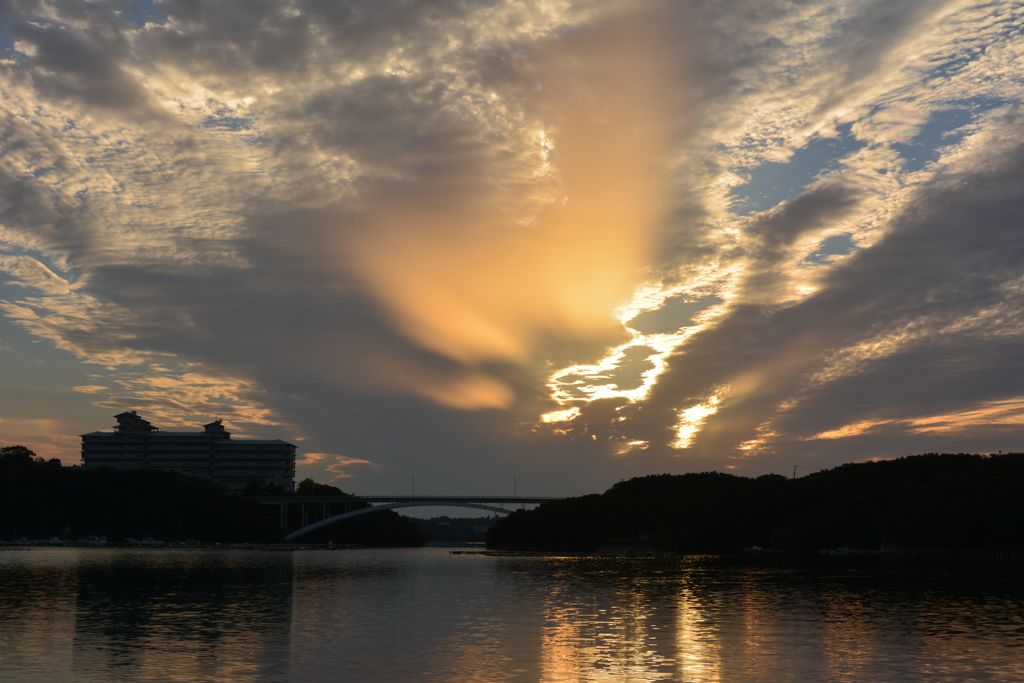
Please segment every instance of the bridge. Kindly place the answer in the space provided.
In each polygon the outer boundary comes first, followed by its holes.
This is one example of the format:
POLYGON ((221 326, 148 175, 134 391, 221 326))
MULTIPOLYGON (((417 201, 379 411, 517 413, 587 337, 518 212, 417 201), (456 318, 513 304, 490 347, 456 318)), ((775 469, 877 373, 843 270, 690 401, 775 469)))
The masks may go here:
POLYGON ((301 527, 286 535, 284 541, 289 542, 313 530, 353 517, 374 512, 392 509, 423 506, 476 508, 500 514, 510 514, 517 505, 535 504, 564 499, 559 497, 488 496, 421 496, 409 495, 387 496, 372 495, 365 496, 261 496, 256 499, 263 505, 278 505, 280 509, 281 527, 288 530, 288 508, 295 503, 301 505, 301 527), (310 510, 318 504, 322 507, 320 520, 309 522, 310 510), (343 508, 343 512, 336 512, 339 505, 343 508), (513 509, 506 509, 504 505, 511 505, 513 509))

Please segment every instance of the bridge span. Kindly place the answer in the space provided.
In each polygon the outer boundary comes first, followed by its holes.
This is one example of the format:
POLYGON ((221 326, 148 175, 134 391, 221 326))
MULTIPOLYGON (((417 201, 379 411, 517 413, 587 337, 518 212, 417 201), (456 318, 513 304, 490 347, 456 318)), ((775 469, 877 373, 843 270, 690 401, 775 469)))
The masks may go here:
POLYGON ((301 504, 301 527, 286 535, 284 540, 289 542, 313 530, 353 517, 383 510, 422 506, 476 508, 500 514, 510 514, 517 505, 535 504, 564 499, 560 497, 489 496, 425 496, 405 495, 387 496, 379 495, 356 496, 264 496, 257 498, 263 505, 280 505, 281 528, 288 529, 288 508, 294 504, 301 504), (322 506, 321 520, 309 522, 310 509, 317 504, 322 506), (344 508, 341 513, 336 512, 338 506, 344 508), (505 509, 506 504, 513 509, 505 509))

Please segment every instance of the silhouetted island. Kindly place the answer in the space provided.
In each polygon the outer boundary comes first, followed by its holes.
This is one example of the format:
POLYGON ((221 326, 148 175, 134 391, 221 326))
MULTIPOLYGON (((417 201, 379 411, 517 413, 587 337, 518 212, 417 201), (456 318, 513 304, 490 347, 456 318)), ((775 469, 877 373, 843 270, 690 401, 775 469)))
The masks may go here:
POLYGON ((674 475, 652 475, 618 483, 604 493, 546 503, 533 510, 516 511, 493 526, 487 535, 487 547, 516 550, 593 551, 603 548, 645 548, 683 553, 726 553, 755 548, 810 552, 838 548, 913 554, 967 554, 977 551, 1023 551, 1024 543, 1024 454, 984 455, 961 454, 924 454, 885 461, 847 464, 794 479, 775 474, 752 478, 714 472, 674 475))

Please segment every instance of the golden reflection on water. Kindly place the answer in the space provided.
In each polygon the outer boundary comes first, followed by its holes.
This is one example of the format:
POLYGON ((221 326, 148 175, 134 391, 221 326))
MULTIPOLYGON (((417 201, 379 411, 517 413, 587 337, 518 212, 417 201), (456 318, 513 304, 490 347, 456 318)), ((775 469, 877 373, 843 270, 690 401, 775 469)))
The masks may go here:
MULTIPOLYGON (((595 569, 594 562, 558 560, 545 603, 546 624, 543 632, 540 682, 571 683, 674 681, 685 683, 778 683, 936 681, 956 683, 963 681, 1024 682, 1024 660, 1008 648, 1024 646, 1024 613, 1019 595, 1007 603, 990 598, 980 604, 969 590, 961 594, 944 592, 960 586, 958 577, 941 590, 923 591, 911 579, 897 579, 896 586, 878 586, 874 569, 805 567, 800 569, 754 567, 727 572, 706 571, 701 564, 722 563, 722 558, 681 560, 672 571, 627 566, 627 561, 607 560, 605 569, 595 569), (583 586, 577 577, 590 573, 591 581, 583 586)), ((929 583, 944 579, 930 574, 929 583)))
POLYGON ((720 644, 709 626, 710 619, 700 602, 689 588, 683 588, 677 598, 676 645, 679 659, 678 676, 676 680, 697 683, 716 683, 720 682, 720 644))
POLYGON ((275 553, 199 550, 42 549, 18 553, 0 552, 0 681, 197 681, 309 683, 355 680, 436 683, 640 683, 659 681, 686 683, 1021 683, 1024 673, 1024 591, 1018 566, 932 566, 869 560, 692 557, 645 560, 628 559, 450 556, 445 549, 275 553))
POLYGON ((672 628, 670 611, 655 604, 644 592, 641 579, 631 579, 608 594, 589 595, 582 598, 564 590, 557 590, 550 596, 545 610, 549 625, 545 627, 541 647, 542 683, 574 683, 580 681, 608 682, 633 681, 677 681, 676 660, 672 655, 672 628))
POLYGON ((855 672, 859 662, 863 660, 865 652, 883 653, 885 649, 884 643, 876 642, 876 629, 871 628, 876 616, 876 608, 869 602, 857 600, 855 595, 848 591, 842 591, 831 595, 823 604, 824 617, 822 625, 822 666, 826 675, 838 680, 855 672))

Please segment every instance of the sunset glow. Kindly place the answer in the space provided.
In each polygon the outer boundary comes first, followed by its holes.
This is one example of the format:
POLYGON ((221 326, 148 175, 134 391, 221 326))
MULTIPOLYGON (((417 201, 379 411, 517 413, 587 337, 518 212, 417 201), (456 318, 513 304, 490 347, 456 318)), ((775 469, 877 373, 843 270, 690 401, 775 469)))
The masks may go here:
POLYGON ((816 466, 919 452, 992 452, 1024 449, 1024 411, 1014 378, 1024 375, 1024 241, 1024 127, 1021 122, 1024 9, 1019 1, 908 0, 885 6, 840 0, 769 4, 614 0, 591 2, 347 3, 345 16, 301 0, 256 7, 145 1, 130 12, 112 4, 25 1, 6 7, 0 32, 0 373, 0 440, 77 464, 77 434, 110 427, 111 415, 134 408, 168 430, 220 418, 241 436, 291 439, 308 452, 298 474, 389 488, 417 473, 488 488, 517 476, 543 489, 583 471, 583 489, 654 471, 784 472, 796 460, 816 466))
POLYGON ((672 444, 673 448, 685 449, 690 447, 705 421, 717 412, 717 407, 721 400, 717 394, 696 406, 680 411, 676 429, 677 438, 672 444))

